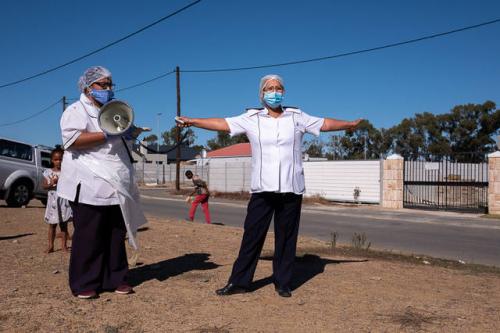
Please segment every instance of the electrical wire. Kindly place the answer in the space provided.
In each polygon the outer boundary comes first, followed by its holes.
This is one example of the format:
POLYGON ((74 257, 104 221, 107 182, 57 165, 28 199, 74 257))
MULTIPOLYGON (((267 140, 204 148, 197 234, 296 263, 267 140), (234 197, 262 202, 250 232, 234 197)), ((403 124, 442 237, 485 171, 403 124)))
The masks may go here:
MULTIPOLYGON (((500 22, 500 19, 493 20, 440 33, 425 36, 409 40, 376 47, 328 56, 282 63, 244 67, 214 69, 180 70, 180 72, 191 73, 205 73, 224 72, 248 70, 293 65, 305 63, 322 61, 337 58, 380 50, 399 46, 418 42, 444 36, 485 26, 500 22)), ((173 74, 175 71, 173 70, 142 82, 120 89, 116 90, 117 92, 132 89, 173 74)), ((48 110, 60 101, 59 99, 57 102, 39 112, 21 120, 9 123, 0 124, 0 127, 16 124, 30 119, 48 110)), ((198 0, 178 11, 178 12, 187 8, 202 0, 198 0)), ((4 86, 0 86, 1 89, 4 86)))
POLYGON ((140 83, 135 84, 127 87, 116 90, 115 92, 122 92, 126 90, 132 89, 146 84, 154 81, 165 77, 174 73, 175 73, 175 71, 171 71, 164 74, 162 74, 151 79, 149 79, 140 83))
POLYGON ((260 65, 244 67, 209 69, 205 69, 181 70, 181 72, 190 73, 205 73, 224 72, 239 71, 277 67, 286 66, 327 60, 376 51, 384 49, 391 48, 408 44, 415 43, 456 33, 478 28, 500 22, 500 18, 497 19, 477 24, 456 29, 445 32, 433 34, 400 42, 393 43, 371 48, 364 49, 343 53, 327 56, 309 59, 299 60, 274 64, 260 65))
POLYGON ((172 13, 167 15, 144 27, 121 38, 106 45, 76 58, 67 62, 57 66, 27 77, 0 85, 0 89, 11 86, 33 79, 44 75, 62 68, 102 51, 121 42, 150 28, 174 16, 195 5, 203 0, 197 0, 193 2, 172 13))
POLYGON ((55 102, 47 107, 25 118, 12 122, 4 123, 0 124, 0 127, 4 127, 14 125, 22 122, 27 121, 38 116, 43 113, 49 110, 55 106, 56 105, 60 103, 62 99, 60 99, 55 102))

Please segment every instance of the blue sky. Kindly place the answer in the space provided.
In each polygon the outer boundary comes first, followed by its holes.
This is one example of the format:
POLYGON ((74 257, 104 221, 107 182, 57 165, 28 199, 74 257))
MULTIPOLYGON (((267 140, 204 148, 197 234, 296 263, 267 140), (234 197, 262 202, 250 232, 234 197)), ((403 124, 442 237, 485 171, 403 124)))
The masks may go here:
MULTIPOLYGON (((64 96, 70 98, 79 96, 76 84, 78 78, 88 66, 103 65, 111 70, 118 89, 145 81, 180 66, 181 70, 235 67, 277 63, 325 56, 383 45, 450 30, 500 18, 500 2, 495 0, 467 1, 453 0, 385 1, 335 1, 331 0, 291 1, 251 1, 205 0, 191 8, 119 44, 62 69, 17 85, 0 89, 2 105, 0 125, 21 119, 41 110, 64 96)), ((181 73, 182 114, 195 117, 220 117, 238 115, 248 107, 258 106, 258 84, 261 76, 271 73, 283 75, 286 88, 285 105, 297 106, 313 115, 343 119, 366 118, 377 127, 390 127, 419 112, 446 113, 455 105, 467 103, 500 102, 500 23, 444 37, 390 49, 319 62, 284 67, 223 73, 181 73)), ((26 77, 66 62, 118 39, 188 4, 190 0, 77 2, 73 1, 19 1, 2 2, 0 13, 0 85, 26 77)), ((152 127, 157 134, 157 113, 161 112, 160 127, 162 131, 173 127, 176 108, 175 75, 117 94, 117 98, 127 101, 135 109, 137 125, 152 127)), ((0 127, 0 136, 37 144, 53 145, 60 142, 59 120, 62 106, 58 105, 39 116, 17 125, 0 127)), ((198 145, 215 136, 213 132, 196 129, 198 145)))

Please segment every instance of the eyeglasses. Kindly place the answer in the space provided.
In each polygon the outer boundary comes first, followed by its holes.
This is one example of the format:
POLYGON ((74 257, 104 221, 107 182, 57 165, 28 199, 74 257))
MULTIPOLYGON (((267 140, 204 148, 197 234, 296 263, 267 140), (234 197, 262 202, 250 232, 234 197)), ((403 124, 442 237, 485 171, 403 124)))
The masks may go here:
POLYGON ((102 88, 102 89, 106 89, 111 88, 109 89, 114 89, 115 86, 116 85, 111 82, 96 82, 92 83, 95 84, 102 88))
POLYGON ((276 92, 283 93, 284 89, 280 87, 267 87, 262 90, 265 92, 276 92))

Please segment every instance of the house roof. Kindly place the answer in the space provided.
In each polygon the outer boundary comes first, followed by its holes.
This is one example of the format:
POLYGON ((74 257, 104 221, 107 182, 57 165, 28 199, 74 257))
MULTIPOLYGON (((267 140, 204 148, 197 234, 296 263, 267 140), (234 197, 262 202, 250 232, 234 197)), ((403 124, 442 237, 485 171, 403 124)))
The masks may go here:
MULTIPOLYGON (((198 152, 195 148, 184 145, 181 145, 180 148, 181 153, 180 156, 180 160, 183 161, 194 159, 198 153, 198 152)), ((168 161, 176 160, 176 150, 173 146, 160 145, 159 153, 163 155, 167 155, 168 161)), ((147 154, 156 154, 154 153, 157 149, 157 145, 153 144, 149 144, 147 148, 151 149, 147 154)), ((133 149, 136 151, 140 151, 139 146, 135 144, 133 149)))
POLYGON ((213 151, 207 152, 207 157, 209 158, 226 157, 250 157, 251 155, 251 150, 250 143, 239 143, 233 145, 218 149, 213 151))

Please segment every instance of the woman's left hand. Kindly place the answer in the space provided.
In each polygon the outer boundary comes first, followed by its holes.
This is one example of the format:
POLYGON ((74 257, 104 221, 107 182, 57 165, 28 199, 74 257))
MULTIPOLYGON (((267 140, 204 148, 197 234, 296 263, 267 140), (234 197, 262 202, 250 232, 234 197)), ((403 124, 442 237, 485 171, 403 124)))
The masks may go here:
POLYGON ((349 129, 355 130, 354 129, 365 119, 360 118, 358 119, 357 119, 353 121, 352 121, 350 125, 351 125, 349 129))

